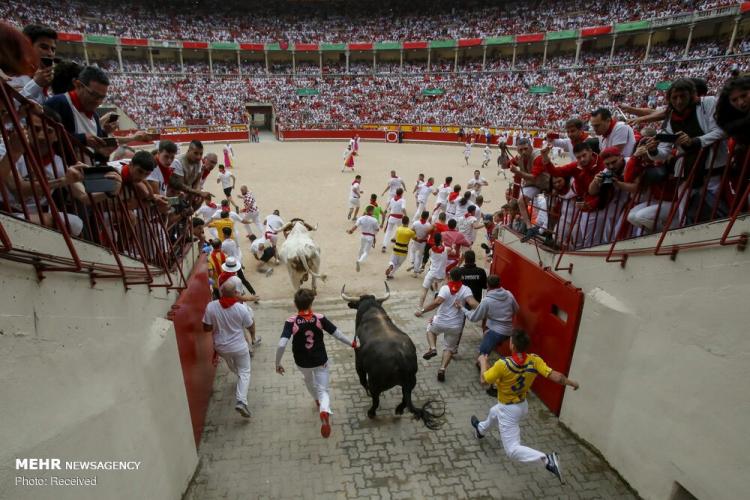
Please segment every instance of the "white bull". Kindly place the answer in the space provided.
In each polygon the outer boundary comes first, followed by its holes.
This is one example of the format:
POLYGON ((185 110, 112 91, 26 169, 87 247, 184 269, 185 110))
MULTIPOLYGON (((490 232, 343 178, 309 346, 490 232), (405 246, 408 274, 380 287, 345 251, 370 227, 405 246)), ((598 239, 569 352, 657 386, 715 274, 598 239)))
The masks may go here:
POLYGON ((326 280, 326 274, 319 274, 320 258, 320 248, 313 240, 308 232, 316 230, 300 219, 295 219, 284 226, 282 230, 286 236, 285 241, 281 247, 279 254, 279 258, 287 267, 292 284, 295 290, 299 289, 304 281, 307 281, 308 277, 312 275, 312 290, 316 292, 316 279, 326 280))

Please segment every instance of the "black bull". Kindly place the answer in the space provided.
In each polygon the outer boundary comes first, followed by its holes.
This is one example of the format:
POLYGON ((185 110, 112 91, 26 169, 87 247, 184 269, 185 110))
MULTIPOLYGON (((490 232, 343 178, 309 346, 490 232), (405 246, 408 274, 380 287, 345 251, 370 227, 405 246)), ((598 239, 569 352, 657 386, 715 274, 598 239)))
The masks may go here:
POLYGON ((442 403, 436 400, 429 400, 420 408, 414 407, 411 396, 416 384, 416 375, 418 368, 416 348, 410 337, 396 326, 382 307, 382 303, 391 295, 386 282, 386 297, 379 298, 372 295, 365 295, 358 297, 348 297, 342 288, 341 296, 348 303, 349 307, 357 310, 355 325, 355 335, 359 341, 359 346, 355 353, 355 363, 360 382, 372 399, 372 405, 368 412, 368 417, 374 418, 378 407, 380 394, 396 386, 402 386, 402 400, 394 412, 400 416, 406 408, 429 429, 438 429, 443 425, 444 406, 438 410, 433 409, 435 404, 442 403))

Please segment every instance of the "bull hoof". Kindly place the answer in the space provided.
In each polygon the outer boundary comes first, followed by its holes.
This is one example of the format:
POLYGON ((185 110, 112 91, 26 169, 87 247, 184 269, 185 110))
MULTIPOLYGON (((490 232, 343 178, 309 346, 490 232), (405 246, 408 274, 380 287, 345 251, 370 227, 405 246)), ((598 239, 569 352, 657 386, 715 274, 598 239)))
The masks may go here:
POLYGON ((370 419, 374 419, 376 415, 376 411, 374 410, 368 410, 367 414, 370 419))

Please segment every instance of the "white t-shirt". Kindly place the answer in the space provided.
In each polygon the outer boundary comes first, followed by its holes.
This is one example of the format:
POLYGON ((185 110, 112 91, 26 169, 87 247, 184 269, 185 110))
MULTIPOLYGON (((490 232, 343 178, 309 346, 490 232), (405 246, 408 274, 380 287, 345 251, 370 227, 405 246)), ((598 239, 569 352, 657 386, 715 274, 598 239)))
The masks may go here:
POLYGON ((396 201, 395 197, 390 199, 387 206, 387 210, 390 217, 394 215, 403 215, 405 212, 405 199, 402 197, 396 201))
POLYGON ((360 183, 355 181, 352 185, 350 191, 350 200, 356 200, 360 198, 360 183))
POLYGON ((368 233, 374 235, 378 232, 379 228, 378 222, 373 216, 363 215, 358 218, 355 224, 357 228, 359 228, 363 234, 368 233))
POLYGON ((231 238, 226 238, 221 245, 221 251, 228 257, 235 257, 240 263, 242 259, 242 256, 240 248, 236 241, 231 238))
POLYGON ((399 177, 392 177, 388 182, 389 195, 390 197, 394 197, 397 189, 402 187, 403 183, 402 179, 399 177))
POLYGON ((480 176, 478 179, 472 177, 467 183, 467 189, 468 189, 474 192, 474 197, 480 195, 481 193, 482 186, 487 182, 486 179, 480 176))
POLYGON ((421 220, 417 220, 410 225, 415 232, 416 236, 415 237, 416 240, 423 240, 417 242, 420 243, 426 241, 428 235, 432 228, 433 227, 431 223, 427 222, 422 223, 421 220))
POLYGON ((486 160, 490 160, 491 158, 491 153, 489 147, 485 147, 483 151, 484 159, 486 160))
POLYGON ((432 186, 428 186, 424 182, 419 188, 417 192, 417 199, 419 203, 426 203, 429 196, 432 191, 432 186))
POLYGON ((284 226, 284 221, 279 215, 271 214, 266 217, 266 230, 271 232, 276 233, 284 226))
MULTIPOLYGON (((234 211, 228 211, 229 217, 232 221, 240 223, 244 223, 243 219, 234 211)), ((213 209, 214 211, 211 220, 217 220, 221 218, 222 210, 220 209, 213 209)))
POLYGON ((204 203, 196 210, 196 215, 200 217, 204 222, 208 222, 214 219, 214 215, 217 209, 214 207, 209 206, 204 203))
POLYGON ((474 216, 462 216, 459 220, 458 229, 472 244, 475 240, 476 236, 476 230, 473 225, 477 222, 477 218, 474 216))
MULTIPOLYGON (((51 179, 64 177, 64 166, 61 156, 55 155, 52 162, 47 164, 43 168, 46 178, 51 179)), ((23 156, 18 158, 15 166, 17 173, 22 180, 29 180, 30 177, 27 165, 23 156)), ((33 193, 30 193, 23 198, 23 202, 30 213, 38 213, 36 202, 33 193)), ((47 199, 42 193, 42 189, 37 184, 35 191, 39 198, 40 205, 45 208, 49 203, 47 199)), ((16 196, 11 190, 6 188, 9 198, 10 205, 20 209, 16 196)), ((15 179, 11 174, 9 180, 11 185, 15 187, 15 179)), ((2 190, 0 190, 0 202, 3 199, 2 190)))
POLYGON ((435 315, 432 320, 433 324, 448 328, 460 328, 464 323, 464 316, 463 311, 455 306, 457 302, 463 306, 465 305, 466 299, 473 296, 470 288, 463 284, 455 295, 450 293, 449 285, 443 285, 438 293, 438 297, 444 300, 438 307, 435 315))
POLYGON ((263 252, 267 247, 271 246, 268 241, 262 237, 257 237, 252 243, 250 247, 251 252, 259 258, 262 257, 263 252), (260 247, 263 246, 263 248, 260 247))
POLYGON ((452 193, 453 189, 451 186, 447 186, 443 185, 438 189, 437 196, 437 203, 441 204, 444 208, 446 206, 449 195, 452 193))
POLYGON ((600 151, 613 146, 624 144, 622 151, 622 155, 625 157, 631 157, 634 151, 636 143, 633 129, 625 122, 617 121, 612 131, 607 137, 599 136, 600 151))
POLYGON ((253 314, 251 310, 242 303, 236 303, 227 309, 223 308, 218 300, 214 300, 208 304, 202 321, 206 324, 214 326, 214 333, 213 337, 215 350, 221 353, 233 353, 247 351, 249 348, 244 336, 244 329, 253 325, 253 314))
POLYGON ((225 171, 224 173, 219 172, 218 177, 221 183, 222 187, 222 189, 226 189, 232 187, 234 182, 233 175, 229 172, 225 171))
POLYGON ((469 157, 471 153, 471 143, 467 144, 466 145, 463 153, 465 157, 469 157))
POLYGON ((154 181, 158 183, 158 194, 165 196, 167 193, 167 185, 161 170, 157 165, 152 171, 146 179, 148 181, 154 181))
POLYGON ((429 272, 437 278, 441 279, 445 277, 446 270, 448 257, 448 249, 446 248, 440 253, 435 252, 430 249, 430 267, 429 272))

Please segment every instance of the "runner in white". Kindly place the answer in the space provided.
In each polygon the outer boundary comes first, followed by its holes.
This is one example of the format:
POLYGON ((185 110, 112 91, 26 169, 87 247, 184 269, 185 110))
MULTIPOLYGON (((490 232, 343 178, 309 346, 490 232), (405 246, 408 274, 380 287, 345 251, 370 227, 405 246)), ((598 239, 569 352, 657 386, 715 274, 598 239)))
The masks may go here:
POLYGON ((360 189, 361 181, 361 175, 356 175, 354 180, 351 185, 349 193, 349 209, 347 217, 348 220, 357 219, 358 214, 360 207, 360 196, 365 192, 360 189))
POLYGON ((412 277, 417 277, 422 271, 422 263, 427 240, 429 235, 433 228, 433 226, 429 221, 429 211, 423 210, 420 215, 419 219, 414 221, 411 226, 416 235, 411 244, 412 250, 411 255, 413 272, 412 277))
POLYGON ((270 242, 274 250, 274 257, 278 263, 278 252, 276 246, 278 238, 278 233, 284 225, 284 221, 280 216, 279 210, 274 210, 272 214, 267 216, 264 222, 265 229, 264 238, 270 242))
POLYGON ((417 197, 420 188, 425 184, 425 177, 423 173, 419 173, 418 178, 412 191, 412 195, 413 193, 415 197, 415 202, 417 202, 418 204, 417 197))
POLYGON ((434 178, 430 176, 427 181, 420 186, 416 193, 417 208, 414 215, 413 219, 417 219, 427 208, 427 202, 429 195, 433 192, 434 178))
POLYGON ((246 230, 248 230, 248 234, 250 234, 248 222, 252 222, 257 229, 259 235, 263 235, 263 224, 262 226, 259 219, 260 213, 256 200, 253 194, 245 184, 240 187, 241 193, 238 197, 243 201, 243 207, 240 211, 241 216, 243 217, 246 230))
POLYGON ((365 214, 357 219, 354 226, 346 231, 351 235, 358 227, 362 234, 361 239, 361 243, 356 264, 356 269, 359 273, 361 264, 365 261, 369 253, 370 249, 374 247, 376 235, 380 228, 378 221, 373 215, 374 206, 368 205, 365 209, 365 214))
POLYGON ((239 208, 231 199, 232 190, 234 189, 236 181, 235 176, 231 172, 227 171, 224 165, 219 165, 219 173, 216 182, 221 183, 222 189, 225 195, 225 199, 229 200, 231 204, 235 207, 235 210, 239 211, 239 208))
MULTIPOLYGON (((401 223, 401 220, 405 214, 406 207, 402 188, 398 188, 395 193, 394 197, 390 199, 386 208, 386 215, 385 220, 387 221, 385 234, 381 250, 384 254, 386 251, 386 246, 393 237, 397 229, 401 223)), ((381 229, 383 226, 381 223, 381 229)))
POLYGON ((406 186, 401 178, 397 176, 395 170, 390 170, 390 178, 388 184, 386 188, 381 195, 385 195, 388 191, 389 198, 393 198, 396 194, 396 190, 400 188, 404 191, 406 190, 406 186))
POLYGON ((491 153, 489 145, 488 145, 484 147, 483 152, 483 159, 482 168, 484 168, 488 166, 491 159, 491 153))
POLYGON ((437 219, 440 213, 445 213, 449 196, 452 191, 451 185, 453 178, 449 176, 445 178, 445 183, 440 187, 432 192, 437 198, 435 206, 432 213, 432 222, 434 223, 437 219))
POLYGON ((469 159, 471 155, 471 152, 472 142, 467 141, 465 144, 465 148, 463 152, 464 157, 466 166, 469 166, 469 159))
POLYGON ((210 219, 205 222, 212 222, 210 221, 221 219, 222 212, 228 212, 228 216, 232 221, 242 225, 245 229, 248 235, 253 234, 252 229, 249 223, 250 221, 245 215, 244 213, 242 218, 237 212, 231 210, 229 204, 229 200, 223 199, 225 200, 221 200, 221 204, 220 208, 216 209, 210 219))
POLYGON ((472 193, 471 198, 473 202, 477 196, 481 195, 481 191, 483 186, 488 186, 488 182, 485 178, 481 177, 479 170, 475 170, 474 175, 467 183, 467 187, 472 193))

